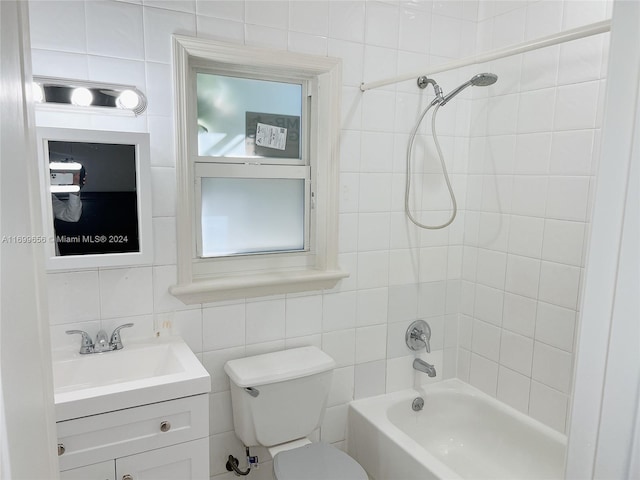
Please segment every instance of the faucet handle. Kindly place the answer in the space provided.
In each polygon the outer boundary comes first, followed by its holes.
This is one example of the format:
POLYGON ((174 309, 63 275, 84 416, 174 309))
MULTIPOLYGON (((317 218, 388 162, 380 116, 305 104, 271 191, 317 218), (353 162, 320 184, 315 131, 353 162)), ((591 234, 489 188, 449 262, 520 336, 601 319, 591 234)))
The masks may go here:
POLYGON ((121 339, 120 330, 124 328, 129 328, 134 326, 134 323, 128 323, 119 326, 115 328, 111 336, 110 343, 113 350, 118 350, 123 348, 122 340, 121 339))
POLYGON ((82 336, 81 341, 81 347, 79 353, 84 354, 93 353, 94 344, 91 338, 87 332, 80 330, 67 330, 65 333, 70 335, 75 334, 79 334, 82 336))
POLYGON ((430 353, 430 347, 431 329, 427 322, 423 320, 415 320, 408 328, 405 337, 405 341, 408 347, 412 350, 417 351, 423 348, 426 348, 427 353, 430 353))

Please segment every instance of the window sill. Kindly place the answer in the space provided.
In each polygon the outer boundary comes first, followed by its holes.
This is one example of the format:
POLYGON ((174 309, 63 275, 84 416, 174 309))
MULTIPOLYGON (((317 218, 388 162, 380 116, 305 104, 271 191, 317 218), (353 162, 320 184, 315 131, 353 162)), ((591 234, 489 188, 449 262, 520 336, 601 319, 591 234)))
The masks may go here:
POLYGON ((321 290, 333 288, 338 281, 349 276, 347 272, 340 270, 297 270, 284 272, 247 275, 227 276, 212 279, 196 280, 191 283, 180 285, 176 285, 170 288, 170 293, 186 304, 195 304, 250 297, 255 297, 279 294, 321 290))

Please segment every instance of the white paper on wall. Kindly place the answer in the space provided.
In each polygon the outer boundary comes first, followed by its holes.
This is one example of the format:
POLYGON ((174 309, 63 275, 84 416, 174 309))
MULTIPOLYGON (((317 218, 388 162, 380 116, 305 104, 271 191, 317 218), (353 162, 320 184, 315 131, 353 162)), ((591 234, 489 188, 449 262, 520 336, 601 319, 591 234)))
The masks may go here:
POLYGON ((285 150, 286 146, 287 132, 286 128, 261 123, 257 123, 255 144, 261 146, 281 150, 285 150))

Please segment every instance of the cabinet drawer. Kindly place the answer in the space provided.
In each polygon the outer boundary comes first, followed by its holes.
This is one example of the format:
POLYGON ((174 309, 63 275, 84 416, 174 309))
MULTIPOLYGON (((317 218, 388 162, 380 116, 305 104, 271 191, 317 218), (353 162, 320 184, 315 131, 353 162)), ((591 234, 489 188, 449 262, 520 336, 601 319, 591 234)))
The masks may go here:
POLYGON ((63 471, 60 472, 60 480, 116 480, 115 473, 115 461, 109 461, 63 471))
POLYGON ((209 408, 208 393, 169 401, 60 422, 57 423, 58 443, 64 445, 64 453, 58 457, 61 471, 137 453, 208 436, 208 418, 209 408))

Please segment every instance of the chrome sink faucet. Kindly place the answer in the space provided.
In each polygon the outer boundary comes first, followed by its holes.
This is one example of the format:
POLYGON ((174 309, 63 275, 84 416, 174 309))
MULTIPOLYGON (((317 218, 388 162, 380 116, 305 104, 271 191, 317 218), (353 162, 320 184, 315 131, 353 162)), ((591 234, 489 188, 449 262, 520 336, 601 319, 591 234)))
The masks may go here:
POLYGON ((111 335, 110 340, 107 340, 107 334, 103 328, 97 333, 95 342, 93 342, 90 336, 87 332, 80 330, 68 330, 64 333, 71 334, 77 334, 81 335, 81 346, 79 352, 81 354, 99 353, 122 349, 123 345, 121 339, 120 330, 124 328, 128 328, 133 326, 133 323, 128 323, 116 327, 111 335))

